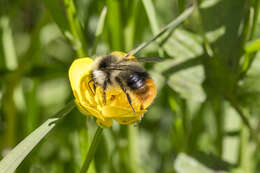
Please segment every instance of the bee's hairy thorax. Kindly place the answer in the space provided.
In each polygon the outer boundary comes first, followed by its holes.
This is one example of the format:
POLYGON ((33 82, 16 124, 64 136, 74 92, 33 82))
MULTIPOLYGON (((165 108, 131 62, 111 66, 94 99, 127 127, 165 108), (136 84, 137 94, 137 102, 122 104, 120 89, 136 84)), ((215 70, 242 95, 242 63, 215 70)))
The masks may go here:
POLYGON ((124 60, 121 58, 109 55, 101 58, 97 59, 92 68, 91 76, 95 83, 96 84, 100 86, 109 85, 115 86, 118 85, 118 84, 115 79, 120 78, 126 87, 131 90, 144 89, 145 81, 149 76, 148 74, 142 66, 140 66, 138 62, 134 61, 124 60))

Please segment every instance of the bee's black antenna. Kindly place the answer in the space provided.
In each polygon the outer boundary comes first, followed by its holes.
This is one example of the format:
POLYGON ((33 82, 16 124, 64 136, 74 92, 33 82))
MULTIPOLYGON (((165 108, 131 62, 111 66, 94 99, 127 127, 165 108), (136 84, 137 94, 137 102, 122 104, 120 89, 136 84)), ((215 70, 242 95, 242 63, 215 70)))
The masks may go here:
POLYGON ((173 30, 174 29, 178 26, 191 14, 194 9, 194 4, 193 6, 184 11, 184 12, 175 19, 161 30, 160 32, 151 39, 141 44, 129 52, 126 56, 127 57, 134 55, 147 46, 151 43, 156 40, 162 35, 166 32, 169 31, 173 30))

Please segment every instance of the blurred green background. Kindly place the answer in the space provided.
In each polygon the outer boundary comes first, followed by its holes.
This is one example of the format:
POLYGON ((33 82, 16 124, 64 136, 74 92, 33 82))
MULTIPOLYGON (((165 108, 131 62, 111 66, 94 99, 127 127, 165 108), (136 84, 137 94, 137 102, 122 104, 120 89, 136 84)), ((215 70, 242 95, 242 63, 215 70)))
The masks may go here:
MULTIPOLYGON (((114 123, 111 128, 105 129, 89 173, 119 173, 123 172, 136 173, 203 173, 224 172, 241 173, 260 172, 259 136, 260 122, 260 56, 257 52, 260 48, 260 37, 259 0, 198 0, 191 16, 179 27, 172 32, 168 32, 157 41, 142 50, 137 56, 160 56, 166 59, 164 62, 144 65, 158 86, 158 96, 140 124, 127 126, 114 123)), ((76 57, 104 55, 116 50, 127 52, 143 42, 148 40, 195 2, 187 0, 47 0, 0 0, 0 159, 17 144, 73 98, 67 75, 69 66, 76 57), (107 8, 104 25, 100 33, 96 32, 103 7, 107 8)), ((63 119, 26 158, 18 168, 16 172, 45 173, 79 172, 81 166, 96 128, 94 118, 84 116, 76 108, 63 119)))

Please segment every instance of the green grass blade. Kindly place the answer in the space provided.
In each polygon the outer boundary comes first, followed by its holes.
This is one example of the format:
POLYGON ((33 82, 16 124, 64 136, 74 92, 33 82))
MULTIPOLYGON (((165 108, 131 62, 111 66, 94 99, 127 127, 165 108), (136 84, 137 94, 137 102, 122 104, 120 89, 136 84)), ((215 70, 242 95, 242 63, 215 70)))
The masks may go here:
MULTIPOLYGON (((158 33, 160 32, 159 26, 157 21, 156 16, 155 10, 152 0, 142 0, 143 4, 145 8, 146 13, 148 17, 149 21, 152 31, 152 32, 154 36, 158 33)), ((159 52, 159 54, 162 58, 163 56, 163 50, 164 49, 160 48, 158 50, 159 52)))
POLYGON ((253 12, 254 10, 253 14, 252 19, 253 17, 252 26, 250 31, 249 40, 250 40, 252 39, 255 33, 255 31, 257 24, 259 13, 260 2, 257 0, 255 0, 253 6, 253 12))
POLYGON ((102 11, 98 22, 97 29, 95 34, 95 38, 94 43, 91 54, 92 55, 96 54, 96 50, 98 42, 103 31, 104 27, 105 20, 107 12, 107 8, 105 6, 102 11))
MULTIPOLYGON (((15 144, 16 137, 16 133, 15 132, 17 129, 17 110, 15 104, 15 98, 14 96, 15 88, 18 85, 13 82, 18 80, 18 77, 14 76, 6 78, 6 91, 4 91, 3 97, 1 101, 4 100, 2 105, 3 115, 5 116, 6 120, 6 130, 3 138, 4 138, 2 142, 4 146, 9 148, 15 144)), ((2 16, 0 19, 0 32, 2 32, 2 37, 3 53, 5 61, 5 65, 7 70, 16 70, 18 66, 18 62, 14 42, 15 44, 11 25, 11 21, 8 16, 2 16)), ((22 95, 21 90, 19 91, 18 89, 18 93, 22 95)))
POLYGON ((108 9, 107 20, 107 24, 110 41, 110 46, 111 50, 121 50, 124 48, 123 37, 123 17, 121 12, 120 1, 116 0, 107 0, 106 2, 108 9))
POLYGON ((86 41, 85 41, 81 26, 76 14, 76 11, 73 0, 64 0, 65 8, 67 15, 68 20, 67 21, 66 16, 62 10, 60 6, 59 1, 45 0, 43 0, 43 2, 46 7, 49 11, 54 21, 58 26, 67 39, 70 41, 74 48, 78 56, 80 57, 88 55, 88 51, 86 41))
POLYGON ((60 6, 60 5, 59 1, 47 0, 42 0, 43 3, 47 9, 50 13, 54 21, 58 26, 64 35, 67 31, 69 31, 69 25, 65 15, 60 6))
POLYGON ((96 33, 95 34, 96 37, 98 37, 102 34, 104 26, 104 24, 107 12, 107 9, 108 8, 104 7, 101 13, 98 24, 96 33))
POLYGON ((14 41, 12 31, 10 24, 10 21, 8 17, 6 16, 4 16, 0 18, 0 29, 1 29, 3 33, 3 37, 2 38, 4 54, 7 68, 11 70, 14 70, 18 65, 15 48, 14 45, 14 41))
POLYGON ((70 29, 72 36, 71 41, 78 56, 80 57, 87 56, 88 54, 88 49, 81 26, 80 22, 77 16, 76 9, 73 0, 63 0, 64 2, 66 12, 69 23, 70 29))
POLYGON ((127 51, 133 49, 134 45, 135 39, 136 38, 138 33, 136 33, 136 26, 138 26, 137 21, 137 17, 138 19, 140 14, 139 13, 140 1, 136 0, 132 0, 134 1, 128 1, 129 5, 127 5, 127 6, 129 10, 128 15, 127 22, 124 28, 124 36, 125 50, 127 51))
POLYGON ((182 13, 184 11, 186 3, 186 0, 178 0, 178 7, 179 13, 182 13))
POLYGON ((253 53, 259 50, 260 50, 260 39, 256 39, 258 40, 252 42, 248 44, 245 48, 246 53, 253 53))
POLYGON ((39 127, 35 130, 28 136, 22 141, 11 151, 1 160, 0 165, 0 173, 13 173, 20 164, 24 159, 31 151, 41 140, 44 137, 55 127, 57 121, 61 119, 71 111, 75 106, 75 105, 74 101, 72 101, 66 105, 61 111, 56 114, 57 117, 54 117, 50 118, 46 121, 39 127))
POLYGON ((160 30, 159 27, 156 17, 154 6, 152 0, 142 0, 144 6, 146 11, 146 13, 150 23, 153 35, 156 35, 157 32, 158 34, 160 30))
POLYGON ((170 31, 176 28, 186 19, 190 16, 194 8, 194 6, 189 8, 185 11, 179 16, 166 26, 156 35, 151 39, 141 44, 137 47, 129 52, 129 55, 134 55, 144 48, 146 47, 154 41, 161 37, 162 35, 168 31, 170 31))

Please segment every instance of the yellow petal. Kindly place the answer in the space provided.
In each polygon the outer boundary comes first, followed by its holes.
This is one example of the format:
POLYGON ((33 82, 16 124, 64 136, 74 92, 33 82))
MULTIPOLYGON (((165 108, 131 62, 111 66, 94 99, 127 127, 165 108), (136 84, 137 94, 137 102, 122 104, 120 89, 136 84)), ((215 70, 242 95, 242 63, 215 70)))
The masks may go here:
POLYGON ((89 74, 90 70, 90 64, 94 61, 90 58, 79 58, 74 61, 70 67, 69 72, 69 79, 71 84, 71 88, 74 90, 79 90, 80 86, 80 82, 82 78, 83 77, 89 74))
POLYGON ((90 66, 93 61, 92 59, 88 58, 81 58, 76 60, 75 60, 70 67, 69 72, 69 78, 72 90, 76 99, 76 102, 81 111, 85 114, 90 114, 97 117, 102 118, 100 114, 96 109, 96 105, 94 101, 93 96, 88 85, 90 78, 89 73, 90 75, 91 66, 90 66))
POLYGON ((132 124, 138 121, 140 121, 143 115, 146 111, 147 110, 141 110, 143 111, 136 112, 136 114, 133 113, 132 109, 125 109, 121 107, 111 106, 107 105, 109 106, 104 106, 102 110, 102 113, 105 118, 112 118, 118 122, 118 123, 123 124, 132 124))
POLYGON ((116 118, 120 117, 124 118, 135 117, 139 117, 145 113, 146 111, 147 110, 136 111, 136 114, 134 114, 132 109, 125 108, 120 106, 115 106, 107 105, 102 108, 102 113, 105 119, 106 118, 116 118))
POLYGON ((104 120, 104 118, 98 110, 94 107, 92 107, 88 105, 83 103, 84 102, 78 102, 80 101, 76 100, 76 103, 80 111, 85 115, 89 115, 94 116, 99 119, 104 120))

